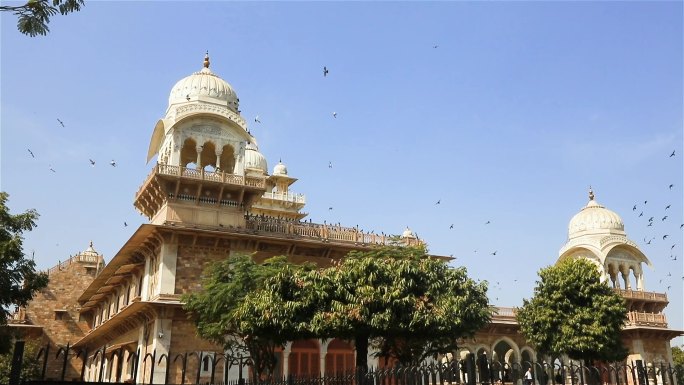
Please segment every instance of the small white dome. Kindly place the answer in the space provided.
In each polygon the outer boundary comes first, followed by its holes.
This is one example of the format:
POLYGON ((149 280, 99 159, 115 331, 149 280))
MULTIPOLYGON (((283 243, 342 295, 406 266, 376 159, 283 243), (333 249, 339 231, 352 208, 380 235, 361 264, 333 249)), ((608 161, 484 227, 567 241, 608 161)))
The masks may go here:
POLYGON ((266 159, 263 154, 258 151, 258 147, 252 143, 248 143, 245 148, 245 169, 256 169, 261 171, 265 174, 267 174, 267 163, 266 159))
POLYGON ((597 203, 594 199, 593 191, 590 190, 590 199, 586 206, 570 220, 568 227, 568 238, 571 239, 581 235, 589 233, 594 234, 625 234, 624 229, 624 222, 618 214, 597 203))
POLYGON ((273 171, 273 175, 278 175, 287 176, 288 174, 287 168, 285 164, 282 163, 282 161, 278 161, 280 162, 275 166, 273 171))
POLYGON ((207 54, 204 61, 204 67, 202 70, 184 78, 177 82, 173 87, 170 93, 169 100, 169 105, 194 101, 198 101, 209 102, 223 105, 234 111, 238 110, 238 99, 236 94, 232 87, 225 81, 213 73, 209 68, 209 59, 207 54))
POLYGON ((88 248, 84 251, 80 254, 82 255, 87 256, 97 256, 101 255, 93 248, 93 242, 91 241, 88 248))
POLYGON ((413 233, 409 227, 406 227, 401 236, 401 238, 408 238, 415 239, 417 238, 414 233, 413 233))

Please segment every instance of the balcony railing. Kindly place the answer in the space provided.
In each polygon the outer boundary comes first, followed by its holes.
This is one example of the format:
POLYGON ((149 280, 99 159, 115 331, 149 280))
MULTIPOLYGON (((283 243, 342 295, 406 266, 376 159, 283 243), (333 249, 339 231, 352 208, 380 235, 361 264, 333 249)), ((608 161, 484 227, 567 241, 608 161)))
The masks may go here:
POLYGON ((631 299, 641 299, 650 300, 667 301, 667 296, 663 293, 650 292, 629 290, 617 289, 613 289, 624 298, 631 299))
POLYGON ((261 197, 268 199, 284 201, 289 202, 305 204, 306 202, 305 196, 302 194, 287 193, 273 192, 267 192, 261 197))
POLYGON ((203 169, 188 168, 188 167, 164 164, 157 164, 138 191, 138 195, 150 179, 155 175, 162 175, 177 176, 182 178, 223 183, 228 184, 265 189, 265 178, 261 177, 247 176, 242 176, 220 171, 206 171, 203 169))
POLYGON ((628 312, 628 317, 627 326, 650 326, 667 327, 667 323, 666 318, 664 314, 645 313, 633 312, 628 312))
POLYGON ((395 237, 383 234, 365 233, 356 228, 347 227, 336 225, 321 224, 284 220, 270 217, 254 216, 250 215, 246 217, 246 228, 249 230, 293 236, 323 240, 345 242, 359 244, 368 244, 391 245, 399 244, 404 245, 417 245, 423 243, 419 239, 411 238, 406 238, 399 240, 395 237))

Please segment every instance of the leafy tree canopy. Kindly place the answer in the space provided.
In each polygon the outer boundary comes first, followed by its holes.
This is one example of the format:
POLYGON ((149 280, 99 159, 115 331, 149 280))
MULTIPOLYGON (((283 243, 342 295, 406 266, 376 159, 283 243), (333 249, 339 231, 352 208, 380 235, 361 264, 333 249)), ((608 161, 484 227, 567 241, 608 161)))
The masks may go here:
POLYGON ((9 195, 5 192, 0 192, 0 286, 3 290, 0 290, 0 353, 7 352, 10 347, 11 338, 8 328, 4 327, 14 306, 25 306, 32 299, 35 292, 45 287, 48 282, 48 274, 36 272, 35 260, 26 258, 23 252, 23 232, 32 230, 38 217, 38 213, 34 210, 29 210, 24 213, 14 215, 10 214, 7 202, 9 195))
POLYGON ((59 13, 63 15, 73 12, 79 11, 84 4, 84 0, 30 0, 22 5, 13 6, 5 5, 0 5, 0 11, 4 11, 11 12, 18 17, 17 28, 21 33, 33 37, 40 35, 46 35, 49 31, 48 25, 51 17, 59 13))
MULTIPOLYGON (((255 295, 258 299, 268 294, 263 290, 266 280, 277 275, 284 276, 292 275, 295 271, 312 269, 311 265, 294 265, 288 262, 286 257, 274 257, 259 265, 249 255, 236 255, 209 266, 202 280, 202 290, 184 296, 184 307, 195 322, 200 336, 215 342, 238 354, 249 354, 252 358, 257 374, 270 370, 275 365, 273 350, 293 337, 294 327, 283 327, 279 329, 268 328, 268 319, 257 318, 255 314, 245 311, 245 303, 250 296, 255 295)), ((294 320, 299 316, 296 308, 282 307, 275 307, 271 309, 279 314, 278 320, 294 320)))
POLYGON ((671 348, 672 352, 673 361, 675 368, 675 374, 677 378, 677 383, 681 384, 684 383, 684 345, 680 347, 675 346, 671 348))
POLYGON ((524 299, 522 308, 517 310, 517 319, 523 334, 527 340, 535 346, 540 353, 555 356, 565 353, 572 359, 615 361, 624 359, 628 354, 621 341, 621 330, 627 318, 627 311, 622 297, 608 286, 600 281, 600 275, 595 264, 585 259, 567 259, 555 265, 540 270, 539 274, 540 278, 534 290, 534 295, 530 300, 524 299))

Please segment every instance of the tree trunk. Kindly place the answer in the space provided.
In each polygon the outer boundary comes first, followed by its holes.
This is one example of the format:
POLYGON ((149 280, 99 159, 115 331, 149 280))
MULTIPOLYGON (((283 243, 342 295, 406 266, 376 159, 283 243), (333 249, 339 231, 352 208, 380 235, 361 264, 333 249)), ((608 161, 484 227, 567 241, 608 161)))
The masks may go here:
POLYGON ((368 347, 368 335, 364 334, 362 335, 357 335, 355 338, 356 360, 356 367, 357 371, 361 371, 364 373, 366 373, 368 369, 367 365, 368 347))

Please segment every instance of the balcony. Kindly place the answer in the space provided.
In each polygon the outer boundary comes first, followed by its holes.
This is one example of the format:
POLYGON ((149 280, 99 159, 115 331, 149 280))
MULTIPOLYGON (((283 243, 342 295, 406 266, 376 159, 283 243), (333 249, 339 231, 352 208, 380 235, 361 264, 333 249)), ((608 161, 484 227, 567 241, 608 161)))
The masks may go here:
POLYGON ((177 177, 183 180, 206 181, 259 189, 265 189, 265 178, 261 177, 234 175, 230 173, 219 171, 205 171, 205 170, 165 164, 157 164, 141 186, 137 192, 136 196, 140 195, 144 189, 155 176, 168 176, 177 177))
POLYGON ((646 326, 667 328, 667 323, 666 318, 664 314, 646 313, 632 312, 628 312, 628 319, 625 326, 646 326))
POLYGON ((268 199, 305 205, 306 201, 304 194, 298 194, 287 192, 289 193, 273 192, 267 192, 263 194, 262 199, 268 199))
POLYGON ((634 299, 656 301, 661 301, 668 302, 667 297, 665 293, 661 293, 641 291, 629 290, 617 289, 613 289, 625 299, 634 299))

